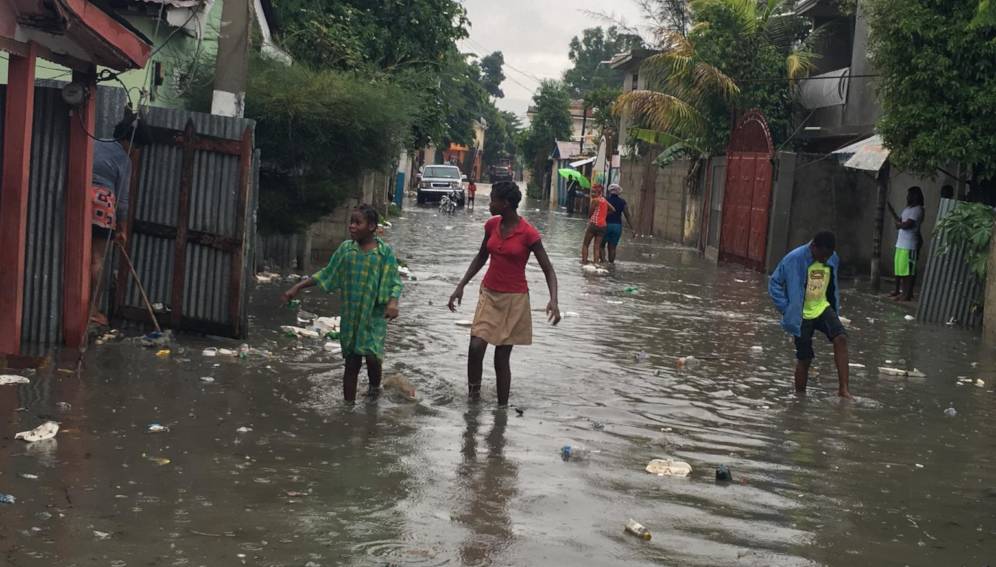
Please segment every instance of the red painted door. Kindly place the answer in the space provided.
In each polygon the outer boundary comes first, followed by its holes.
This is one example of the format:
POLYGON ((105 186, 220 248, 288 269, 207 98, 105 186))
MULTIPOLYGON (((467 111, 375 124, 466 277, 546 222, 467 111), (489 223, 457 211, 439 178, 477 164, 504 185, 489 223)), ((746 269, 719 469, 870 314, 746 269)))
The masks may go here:
POLYGON ((767 126, 759 112, 751 111, 741 120, 731 139, 727 154, 727 172, 720 242, 720 259, 742 264, 756 270, 764 270, 772 185, 772 159, 773 151, 767 126))

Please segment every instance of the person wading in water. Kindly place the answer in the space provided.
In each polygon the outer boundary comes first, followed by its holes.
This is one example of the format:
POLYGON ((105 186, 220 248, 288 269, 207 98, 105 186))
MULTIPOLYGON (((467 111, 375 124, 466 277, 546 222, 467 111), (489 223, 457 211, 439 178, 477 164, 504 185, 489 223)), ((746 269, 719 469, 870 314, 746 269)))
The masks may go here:
POLYGON ((525 269, 530 253, 534 254, 545 276, 550 295, 546 311, 549 321, 555 326, 561 319, 558 303, 558 286, 555 271, 543 246, 540 233, 525 219, 518 215, 517 210, 522 194, 515 182, 499 182, 493 186, 491 193, 490 211, 494 216, 485 223, 485 235, 479 251, 449 300, 448 307, 452 312, 461 304, 465 287, 485 265, 490 257, 490 264, 483 281, 471 331, 468 365, 469 398, 474 402, 480 398, 484 358, 488 344, 496 347, 494 360, 497 382, 498 405, 506 406, 509 400, 511 379, 510 358, 513 346, 532 344, 532 326, 528 288, 525 273, 525 269))

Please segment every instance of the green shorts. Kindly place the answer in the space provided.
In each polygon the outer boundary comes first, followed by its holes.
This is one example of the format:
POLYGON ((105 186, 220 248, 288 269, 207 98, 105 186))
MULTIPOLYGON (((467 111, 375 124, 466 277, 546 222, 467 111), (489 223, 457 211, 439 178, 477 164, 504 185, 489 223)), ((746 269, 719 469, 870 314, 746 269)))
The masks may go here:
POLYGON ((894 261, 894 276, 901 277, 914 276, 916 272, 916 251, 896 247, 894 261))

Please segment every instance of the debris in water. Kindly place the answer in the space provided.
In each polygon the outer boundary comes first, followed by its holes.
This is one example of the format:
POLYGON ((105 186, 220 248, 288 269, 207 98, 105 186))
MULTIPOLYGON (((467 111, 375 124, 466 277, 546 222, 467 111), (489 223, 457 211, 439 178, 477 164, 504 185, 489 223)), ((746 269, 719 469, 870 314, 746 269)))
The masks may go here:
POLYGON ((140 342, 141 345, 148 348, 160 348, 168 346, 172 337, 168 330, 164 332, 153 331, 141 337, 140 342))
POLYGON ((24 479, 29 480, 36 480, 39 478, 38 475, 27 473, 23 473, 19 475, 19 476, 24 479))
POLYGON ((163 466, 171 463, 171 460, 169 458, 161 457, 148 456, 143 454, 143 455, 147 460, 160 466, 163 466))
POLYGON ((629 519, 625 525, 625 531, 642 539, 649 542, 652 538, 652 534, 646 527, 632 519, 629 519))
POLYGON ((562 315, 563 318, 569 318, 580 317, 580 315, 576 312, 569 311, 567 312, 563 312, 562 315))
POLYGON ((242 434, 249 433, 253 431, 252 428, 246 427, 247 426, 243 426, 236 429, 236 432, 242 434))
POLYGON ((94 529, 93 534, 98 540, 105 540, 110 538, 111 534, 109 533, 96 530, 95 531, 94 529))
POLYGON ((268 272, 262 272, 255 275, 256 283, 261 283, 263 284, 270 283, 280 278, 279 274, 268 272))
POLYGON ((217 351, 218 356, 231 357, 235 357, 238 353, 232 349, 220 348, 217 351))
POLYGON ((692 368, 698 365, 699 360, 693 356, 689 356, 685 357, 679 357, 676 361, 676 365, 678 369, 687 368, 692 368))
POLYGON ((455 322, 455 325, 462 327, 472 327, 473 325, 473 321, 471 320, 459 320, 455 322))
POLYGON ((205 376, 200 378, 201 381, 208 384, 214 382, 215 380, 214 378, 209 376, 205 376))
POLYGON ((216 357, 218 354, 218 349, 214 347, 208 347, 210 348, 206 348, 202 351, 202 355, 205 357, 216 357))
POLYGON ((281 326, 280 330, 285 333, 288 337, 295 338, 319 338, 320 334, 315 330, 292 326, 281 326))
POLYGON ((291 309, 296 309, 300 307, 301 305, 301 300, 295 299, 290 299, 286 305, 286 308, 291 309))
POLYGON ((692 472, 691 466, 687 463, 679 461, 674 461, 670 459, 654 459, 647 465, 646 470, 649 474, 654 474, 658 476, 663 476, 686 477, 692 472))
POLYGON ((318 315, 308 312, 302 310, 297 313, 297 320, 299 324, 310 324, 318 318, 318 315))
POLYGON ((957 416, 957 410, 952 406, 950 407, 949 407, 944 411, 944 415, 948 417, 953 417, 957 416))
POLYGON ((340 343, 331 341, 324 343, 324 350, 328 352, 333 353, 341 352, 342 348, 340 343))
POLYGON ((409 401, 416 401, 416 388, 409 380, 399 373, 393 373, 383 379, 382 384, 385 391, 397 391, 409 401))
POLYGON ((985 382, 981 379, 976 379, 975 382, 975 386, 980 388, 985 386, 985 382))
POLYGON ((913 370, 909 370, 887 367, 879 367, 878 372, 885 375, 905 377, 922 378, 926 376, 925 374, 914 368, 913 370))
POLYGON ((12 504, 16 503, 16 497, 12 495, 0 493, 0 504, 12 504))
POLYGON ((647 352, 641 351, 637 353, 636 353, 635 357, 638 363, 639 362, 643 362, 647 360, 648 360, 650 355, 647 352))
POLYGON ((160 358, 164 358, 168 357, 171 353, 170 349, 166 348, 167 349, 162 349, 157 352, 156 351, 156 356, 160 358))
POLYGON ((29 379, 25 377, 16 375, 0 375, 0 385, 5 385, 26 384, 31 383, 29 379))
POLYGON ((764 351, 764 350, 763 346, 752 346, 751 349, 752 352, 759 353, 764 351))
POLYGON ((905 318, 906 321, 914 321, 915 319, 916 318, 911 315, 906 315, 905 318))
POLYGON ((19 439, 28 443, 32 443, 51 439, 55 437, 59 430, 59 424, 53 421, 49 421, 41 425, 30 431, 20 432, 15 435, 15 439, 19 439))
POLYGON ((517 408, 514 408, 516 413, 518 417, 523 417, 524 415, 524 409, 519 407, 515 407, 517 408))
POLYGON ((609 270, 600 267, 592 264, 586 264, 582 266, 582 271, 585 273, 595 275, 609 275, 609 270))
POLYGON ((947 322, 946 325, 949 326, 954 326, 958 323, 957 322, 955 317, 951 317, 947 322))
POLYGON ((724 465, 720 465, 716 470, 716 482, 732 482, 732 474, 728 466, 724 465))
POLYGON ((840 316, 842 317, 838 317, 838 318, 842 324, 847 325, 849 325, 853 322, 848 318, 844 317, 840 316))
POLYGON ((849 363, 849 367, 859 369, 863 369, 867 367, 863 364, 857 363, 849 363))
POLYGON ((626 287, 624 290, 625 293, 630 294, 635 294, 639 291, 637 287, 629 286, 631 287, 626 287))
POLYGON ((601 431, 605 429, 605 424, 597 421, 593 421, 592 424, 592 428, 597 431, 601 431))
POLYGON ((925 465, 917 463, 916 462, 915 467, 919 469, 923 469, 925 465))
POLYGON ((72 407, 68 402, 57 402, 55 405, 58 410, 63 412, 70 411, 72 407))
POLYGON ((153 423, 147 426, 147 433, 157 433, 168 432, 169 428, 158 423, 153 423))
POLYGON ((586 460, 590 455, 590 451, 582 447, 574 447, 570 445, 566 445, 561 448, 561 456, 564 461, 579 461, 586 460))

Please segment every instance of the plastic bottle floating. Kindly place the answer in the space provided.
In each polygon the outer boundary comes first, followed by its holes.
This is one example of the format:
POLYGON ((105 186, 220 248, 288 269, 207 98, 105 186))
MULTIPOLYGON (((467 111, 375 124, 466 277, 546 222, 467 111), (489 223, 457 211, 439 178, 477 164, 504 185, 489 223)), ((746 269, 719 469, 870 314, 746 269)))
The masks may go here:
POLYGON ((679 461, 675 461, 670 459, 654 459, 646 466, 646 472, 659 476, 685 477, 691 474, 692 470, 691 466, 687 463, 679 461))

